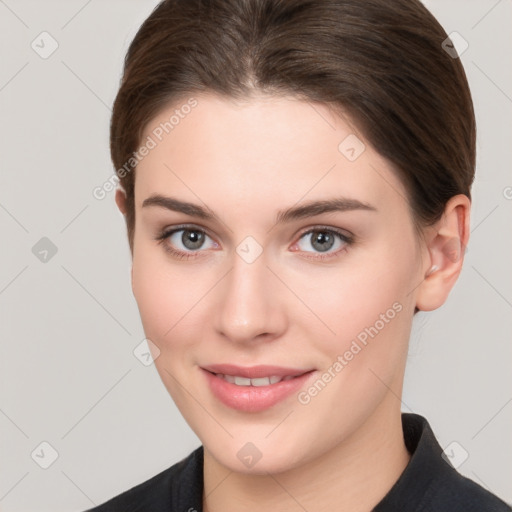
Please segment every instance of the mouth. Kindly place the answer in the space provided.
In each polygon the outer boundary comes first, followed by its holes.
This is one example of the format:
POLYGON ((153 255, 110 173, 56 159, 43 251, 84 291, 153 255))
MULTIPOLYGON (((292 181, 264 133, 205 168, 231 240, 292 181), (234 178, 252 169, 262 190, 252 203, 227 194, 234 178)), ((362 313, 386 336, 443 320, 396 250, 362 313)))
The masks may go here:
POLYGON ((216 365, 201 368, 206 378, 212 394, 226 406, 245 412, 258 412, 269 408, 284 400, 304 386, 309 379, 316 371, 309 369, 298 369, 270 366, 241 367, 232 365, 216 365))
POLYGON ((287 376, 285 377, 275 376, 256 378, 252 378, 254 379, 233 375, 219 374, 212 373, 217 377, 222 379, 229 383, 234 384, 238 386, 251 386, 258 387, 267 386, 296 378, 298 376, 287 376))
POLYGON ((270 365, 259 365, 250 367, 246 367, 230 364, 212 364, 201 368, 214 374, 227 375, 252 379, 263 378, 269 378, 273 376, 282 378, 287 377, 296 377, 313 370, 313 368, 301 369, 270 365))

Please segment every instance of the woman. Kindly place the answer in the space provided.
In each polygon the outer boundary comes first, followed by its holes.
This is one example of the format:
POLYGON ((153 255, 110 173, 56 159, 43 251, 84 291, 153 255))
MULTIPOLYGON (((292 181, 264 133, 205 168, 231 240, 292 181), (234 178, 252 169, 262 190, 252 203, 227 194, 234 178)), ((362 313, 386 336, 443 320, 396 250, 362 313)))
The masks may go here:
POLYGON ((511 510, 507 504, 455 470, 443 453, 425 417, 401 412, 399 407, 413 314, 441 307, 459 276, 469 235, 470 190, 475 169, 475 123, 472 102, 464 70, 445 31, 418 0, 347 0, 173 0, 160 3, 139 30, 128 51, 122 83, 114 105, 111 127, 111 154, 120 181, 115 200, 125 217, 133 260, 132 285, 146 335, 162 381, 203 446, 162 473, 91 510, 99 511, 172 510, 206 511, 299 510, 403 511, 511 510))

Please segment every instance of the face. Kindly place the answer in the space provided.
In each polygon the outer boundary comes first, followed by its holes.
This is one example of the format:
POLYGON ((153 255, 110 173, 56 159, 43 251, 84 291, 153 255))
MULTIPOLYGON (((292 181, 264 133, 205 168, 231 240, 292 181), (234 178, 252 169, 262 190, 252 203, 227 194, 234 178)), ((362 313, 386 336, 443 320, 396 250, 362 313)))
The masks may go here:
POLYGON ((379 156, 347 120, 333 114, 326 106, 283 97, 257 96, 239 103, 208 94, 195 96, 195 107, 172 104, 147 125, 142 140, 156 143, 138 165, 135 188, 136 222, 134 238, 132 285, 147 338, 154 344, 155 365, 166 387, 184 417, 214 459, 233 471, 258 473, 283 471, 313 460, 356 435, 362 425, 383 412, 398 409, 408 341, 415 304, 415 287, 422 279, 421 254, 404 188, 386 160, 379 156), (178 108, 180 113, 166 130, 161 130, 178 108), (262 457, 252 468, 248 456, 262 457))

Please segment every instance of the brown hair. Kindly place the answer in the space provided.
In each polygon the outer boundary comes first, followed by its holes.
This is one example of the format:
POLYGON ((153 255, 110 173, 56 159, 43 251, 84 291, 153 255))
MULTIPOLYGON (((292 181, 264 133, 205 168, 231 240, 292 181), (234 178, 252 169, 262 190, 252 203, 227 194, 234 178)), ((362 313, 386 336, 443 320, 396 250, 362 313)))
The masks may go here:
POLYGON ((195 93, 212 92, 236 99, 248 98, 256 91, 272 94, 281 94, 324 103, 351 117, 362 134, 395 168, 405 186, 415 223, 427 226, 439 219, 449 198, 460 193, 469 196, 474 175, 476 127, 471 95, 461 60, 444 50, 443 42, 449 36, 419 0, 166 0, 158 4, 139 29, 127 52, 121 85, 114 104, 110 130, 111 157, 121 183, 127 194, 126 220, 130 247, 132 251, 135 221, 134 188, 136 161, 132 156, 139 146, 144 127, 169 103, 195 93))

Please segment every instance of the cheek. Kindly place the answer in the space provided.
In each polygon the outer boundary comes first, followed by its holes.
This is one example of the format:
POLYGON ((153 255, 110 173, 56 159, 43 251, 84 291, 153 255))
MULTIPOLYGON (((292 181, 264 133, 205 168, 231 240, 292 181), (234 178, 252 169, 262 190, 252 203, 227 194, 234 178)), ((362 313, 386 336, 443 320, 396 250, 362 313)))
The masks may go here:
POLYGON ((397 310, 405 308, 409 299, 406 293, 405 279, 401 280, 400 276, 383 275, 378 279, 374 279, 367 271, 366 275, 357 276, 353 274, 349 279, 344 279, 344 285, 332 288, 330 293, 321 297, 322 310, 330 320, 332 328, 336 335, 344 339, 356 337, 360 333, 364 332, 365 328, 376 325, 379 330, 384 331, 383 327, 390 325, 394 320, 398 319, 397 310))
POLYGON ((384 375, 390 377, 397 364, 401 363, 406 352, 414 308, 414 298, 411 292, 415 285, 417 261, 414 260, 415 249, 411 246, 397 252, 395 247, 383 246, 372 254, 379 254, 378 258, 368 255, 360 254, 344 267, 340 266, 339 270, 323 275, 317 275, 313 285, 304 291, 312 310, 318 313, 325 326, 317 322, 315 326, 325 332, 321 339, 315 336, 324 353, 329 355, 329 361, 334 362, 340 354, 353 369, 360 366, 380 368, 384 375), (397 254, 410 254, 405 258, 398 258, 397 254))
POLYGON ((168 344, 167 340, 171 340, 175 328, 186 313, 184 307, 192 301, 197 293, 187 272, 180 271, 170 272, 170 266, 165 264, 161 255, 156 251, 141 244, 136 244, 133 259, 133 275, 132 279, 133 293, 137 303, 146 335, 159 346, 160 350, 164 350, 168 344))
POLYGON ((133 291, 139 310, 143 326, 147 337, 153 340, 159 347, 162 351, 162 342, 165 338, 165 334, 172 326, 174 322, 174 316, 172 312, 176 311, 177 301, 175 294, 169 293, 169 284, 160 274, 157 269, 137 260, 133 267, 133 291))
POLYGON ((200 300, 207 292, 207 285, 201 286, 201 279, 193 279, 193 272, 177 265, 172 268, 156 250, 146 249, 140 244, 134 253, 133 262, 133 291, 138 307, 145 335, 150 340, 158 347, 159 352, 155 362, 155 366, 166 388, 179 408, 186 409, 186 405, 190 399, 180 383, 186 382, 188 377, 187 372, 191 365, 190 357, 194 353, 193 346, 199 343, 200 337, 198 326, 203 324, 196 319, 200 300))
POLYGON ((375 265, 352 266, 350 275, 341 271, 319 281, 307 291, 311 306, 335 334, 331 333, 318 322, 305 321, 299 325, 302 331, 307 329, 313 349, 322 363, 319 379, 298 397, 305 409, 324 432, 334 438, 348 432, 368 416, 391 390, 398 395, 407 355, 407 349, 414 306, 408 296, 413 265, 392 267, 394 271, 375 265), (327 427, 319 424, 325 420, 324 411, 328 411, 333 422, 327 427), (326 333, 319 337, 318 332, 326 333))

